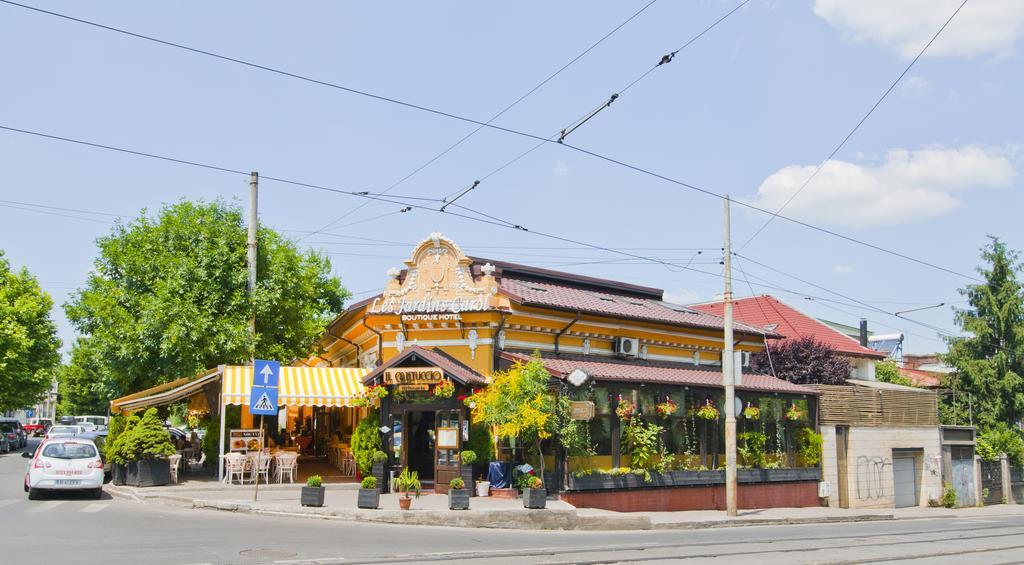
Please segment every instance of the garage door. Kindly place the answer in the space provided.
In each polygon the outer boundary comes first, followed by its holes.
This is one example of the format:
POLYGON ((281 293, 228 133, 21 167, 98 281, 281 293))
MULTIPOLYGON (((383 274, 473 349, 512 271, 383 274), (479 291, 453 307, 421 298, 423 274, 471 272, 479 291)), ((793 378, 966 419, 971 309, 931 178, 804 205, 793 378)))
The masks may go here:
POLYGON ((918 506, 918 491, 919 487, 918 480, 920 473, 920 465, 917 463, 918 459, 911 453, 894 453, 893 463, 895 504, 896 508, 918 506))

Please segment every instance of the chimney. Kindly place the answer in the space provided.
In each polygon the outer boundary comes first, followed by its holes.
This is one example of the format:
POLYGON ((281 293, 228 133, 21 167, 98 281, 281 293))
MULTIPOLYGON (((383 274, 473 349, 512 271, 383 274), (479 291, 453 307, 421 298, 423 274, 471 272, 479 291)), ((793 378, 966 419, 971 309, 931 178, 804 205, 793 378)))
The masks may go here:
POLYGON ((868 337, 867 320, 862 318, 860 321, 859 330, 860 339, 859 340, 861 346, 866 347, 868 346, 868 337))

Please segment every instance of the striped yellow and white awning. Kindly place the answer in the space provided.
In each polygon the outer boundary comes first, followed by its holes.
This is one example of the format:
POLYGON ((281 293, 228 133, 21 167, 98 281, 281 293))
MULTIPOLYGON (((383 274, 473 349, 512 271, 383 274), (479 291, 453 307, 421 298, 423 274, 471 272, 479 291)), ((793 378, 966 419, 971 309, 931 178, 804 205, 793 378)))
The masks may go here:
MULTIPOLYGON (((369 370, 360 368, 299 367, 281 366, 280 374, 278 401, 281 406, 352 406, 353 400, 363 394, 362 380, 369 370)), ((249 405, 252 377, 252 366, 224 366, 223 371, 223 404, 249 405)))

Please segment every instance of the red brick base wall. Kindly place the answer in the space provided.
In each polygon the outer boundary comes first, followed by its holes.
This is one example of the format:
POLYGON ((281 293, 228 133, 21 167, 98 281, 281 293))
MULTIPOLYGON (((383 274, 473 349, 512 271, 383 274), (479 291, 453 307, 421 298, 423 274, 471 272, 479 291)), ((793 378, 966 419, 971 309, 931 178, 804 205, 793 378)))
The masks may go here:
MULTIPOLYGON (((561 499, 579 508, 596 508, 624 512, 647 511, 725 510, 725 486, 669 487, 614 491, 562 492, 561 499)), ((740 509, 756 509, 786 507, 807 507, 820 506, 817 482, 789 482, 783 483, 748 484, 738 486, 738 504, 740 509)))

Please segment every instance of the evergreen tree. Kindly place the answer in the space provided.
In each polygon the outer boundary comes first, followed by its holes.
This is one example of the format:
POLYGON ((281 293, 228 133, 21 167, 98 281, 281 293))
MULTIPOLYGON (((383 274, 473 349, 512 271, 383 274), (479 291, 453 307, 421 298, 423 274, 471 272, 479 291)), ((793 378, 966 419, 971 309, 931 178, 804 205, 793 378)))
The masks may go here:
POLYGON ((956 370, 943 383, 956 394, 955 407, 953 395, 944 397, 941 414, 943 422, 965 424, 971 419, 968 410, 973 409, 973 420, 984 430, 992 429, 1001 423, 1016 427, 1024 414, 1024 292, 1018 277, 1022 266, 1017 252, 1009 250, 1001 240, 990 236, 990 243, 982 249, 981 257, 986 265, 977 269, 986 282, 960 289, 960 294, 968 299, 969 307, 955 310, 955 320, 967 337, 948 338, 949 350, 943 360, 956 370))

